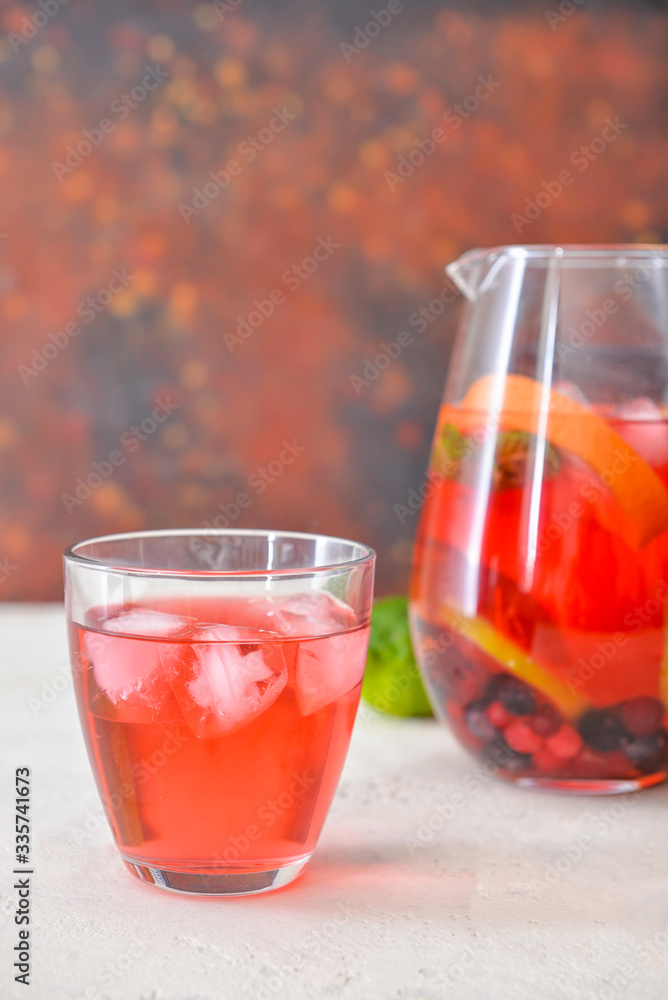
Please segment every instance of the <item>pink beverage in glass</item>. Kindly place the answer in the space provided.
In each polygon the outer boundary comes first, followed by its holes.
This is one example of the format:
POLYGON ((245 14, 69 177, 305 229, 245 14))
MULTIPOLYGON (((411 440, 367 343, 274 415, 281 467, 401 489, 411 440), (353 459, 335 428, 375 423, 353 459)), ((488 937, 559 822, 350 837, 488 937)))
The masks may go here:
POLYGON ((233 894, 262 891, 285 883, 301 871, 317 843, 342 770, 359 701, 369 635, 369 613, 360 614, 327 589, 272 596, 183 596, 92 606, 69 625, 74 681, 83 731, 98 788, 121 855, 134 874, 149 882, 182 891, 233 894))
POLYGON ((351 611, 327 593, 276 604, 261 600, 203 601, 196 618, 178 616, 178 606, 162 611, 120 607, 110 616, 91 615, 90 628, 71 627, 73 649, 80 653, 75 679, 89 751, 98 764, 98 782, 120 849, 129 860, 159 866, 189 859, 231 862, 251 874, 259 865, 279 867, 312 852, 330 805, 345 757, 358 704, 369 630, 355 627, 351 611))

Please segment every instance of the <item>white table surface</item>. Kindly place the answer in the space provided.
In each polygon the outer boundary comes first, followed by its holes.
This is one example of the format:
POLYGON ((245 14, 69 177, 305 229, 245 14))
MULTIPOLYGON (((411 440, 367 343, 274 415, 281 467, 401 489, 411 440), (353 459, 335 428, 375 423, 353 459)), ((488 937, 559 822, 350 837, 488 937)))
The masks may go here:
POLYGON ((0 723, 2 750, 0 837, 2 863, 0 997, 39 1000, 303 1000, 439 1000, 443 997, 482 1000, 581 1000, 664 1000, 668 995, 668 785, 624 798, 565 797, 527 791, 476 776, 476 763, 460 750, 444 727, 429 721, 388 719, 364 710, 358 720, 342 781, 314 858, 302 876, 289 888, 256 897, 229 899, 183 897, 146 886, 126 872, 114 848, 90 774, 68 674, 63 610, 57 605, 0 605, 2 648, 0 723), (30 988, 14 982, 12 946, 18 942, 14 920, 14 769, 26 765, 32 769, 33 854, 30 988))

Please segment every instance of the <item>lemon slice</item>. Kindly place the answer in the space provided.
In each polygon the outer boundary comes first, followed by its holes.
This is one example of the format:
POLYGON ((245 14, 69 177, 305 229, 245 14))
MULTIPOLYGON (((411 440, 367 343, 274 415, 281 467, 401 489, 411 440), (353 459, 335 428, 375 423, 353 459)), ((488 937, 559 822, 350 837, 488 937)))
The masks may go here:
POLYGON ((575 719, 589 706, 589 702, 519 646, 496 629, 487 621, 480 616, 472 617, 465 616, 459 611, 442 604, 439 609, 440 615, 455 634, 460 634, 497 662, 499 666, 520 679, 530 684, 552 701, 565 717, 575 719))

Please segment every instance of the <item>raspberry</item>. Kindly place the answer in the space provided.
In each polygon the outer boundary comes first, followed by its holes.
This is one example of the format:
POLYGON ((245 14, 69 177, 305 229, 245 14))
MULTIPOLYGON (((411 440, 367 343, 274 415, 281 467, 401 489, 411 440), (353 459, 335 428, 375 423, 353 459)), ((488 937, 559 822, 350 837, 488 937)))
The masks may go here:
POLYGON ((456 724, 458 723, 462 723, 464 719, 464 709, 458 702, 450 701, 446 701, 444 705, 446 715, 448 719, 456 724))
POLYGON ((539 735, 543 737, 548 737, 554 735, 559 729, 563 721, 558 711, 552 705, 546 704, 539 708, 531 718, 530 723, 534 731, 539 735))
POLYGON ((573 727, 566 723, 564 723, 557 733, 547 739, 545 743, 546 749, 553 755, 561 760, 567 760, 575 757, 583 745, 583 741, 580 735, 573 727))
POLYGON ((519 720, 514 720, 504 731, 504 738, 510 747, 520 753, 531 754, 542 747, 543 741, 541 737, 537 735, 527 722, 519 720))
POLYGON ((534 757, 534 765, 536 770, 544 774, 550 774, 560 769, 562 765, 562 761, 548 750, 545 746, 535 752, 534 757))
POLYGON ((513 717, 504 707, 500 702, 496 701, 490 704, 487 709, 487 715, 492 724, 500 729, 505 728, 511 721, 513 717))
POLYGON ((622 704, 620 708, 620 714, 622 722, 629 734, 640 737, 648 736, 660 729, 662 724, 665 711, 664 705, 657 699, 650 697, 645 696, 632 699, 622 704))

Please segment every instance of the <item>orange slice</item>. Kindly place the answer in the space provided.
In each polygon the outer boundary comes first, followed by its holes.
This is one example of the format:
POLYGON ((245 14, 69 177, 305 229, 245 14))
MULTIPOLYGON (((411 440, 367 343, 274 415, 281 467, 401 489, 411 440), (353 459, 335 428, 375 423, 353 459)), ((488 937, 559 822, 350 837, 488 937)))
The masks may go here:
MULTIPOLYGON (((639 549, 668 528, 668 491, 652 467, 618 434, 599 415, 563 394, 553 390, 544 390, 542 384, 523 375, 509 375, 501 382, 492 374, 475 381, 461 402, 462 430, 468 429, 474 411, 488 415, 487 426, 493 429, 496 421, 505 429, 519 430, 534 434, 539 432, 544 420, 546 438, 556 447, 564 449, 579 457, 591 467, 609 488, 629 522, 624 536, 633 548, 639 549)), ((452 420, 455 412, 447 406, 448 419, 452 420)))

